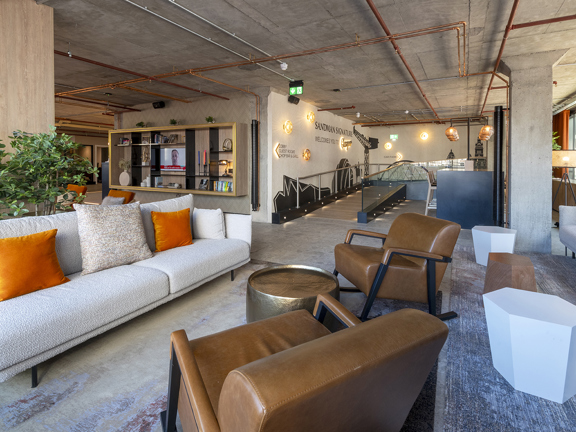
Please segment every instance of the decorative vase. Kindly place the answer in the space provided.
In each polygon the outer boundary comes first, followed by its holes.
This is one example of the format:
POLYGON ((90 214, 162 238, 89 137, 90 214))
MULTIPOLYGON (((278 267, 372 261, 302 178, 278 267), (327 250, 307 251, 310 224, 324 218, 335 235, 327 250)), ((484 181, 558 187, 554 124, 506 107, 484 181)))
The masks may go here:
POLYGON ((126 171, 128 170, 124 170, 120 175, 119 178, 119 182, 121 186, 126 186, 130 185, 130 179, 131 181, 130 174, 126 171))

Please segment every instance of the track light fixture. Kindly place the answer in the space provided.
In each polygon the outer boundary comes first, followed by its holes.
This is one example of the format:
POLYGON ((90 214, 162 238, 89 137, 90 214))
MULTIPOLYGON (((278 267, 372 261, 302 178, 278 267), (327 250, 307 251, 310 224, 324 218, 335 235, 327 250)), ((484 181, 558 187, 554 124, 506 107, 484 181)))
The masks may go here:
POLYGON ((360 118, 360 112, 357 112, 356 115, 357 118, 360 118))

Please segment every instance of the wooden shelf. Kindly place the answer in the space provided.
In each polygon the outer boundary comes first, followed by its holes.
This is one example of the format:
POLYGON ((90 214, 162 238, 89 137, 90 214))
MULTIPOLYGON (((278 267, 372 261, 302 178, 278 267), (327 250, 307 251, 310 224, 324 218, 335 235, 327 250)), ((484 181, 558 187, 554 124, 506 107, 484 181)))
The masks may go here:
POLYGON ((221 196, 243 196, 248 194, 248 159, 247 148, 248 126, 244 124, 230 123, 215 123, 217 124, 183 125, 127 129, 109 131, 109 143, 118 143, 122 139, 131 140, 129 145, 115 144, 109 145, 110 159, 110 170, 109 177, 111 187, 129 190, 201 194, 221 196), (186 171, 161 171, 159 168, 162 151, 166 148, 186 148, 186 171), (118 159, 132 160, 130 172, 132 186, 117 186, 119 176, 122 171, 118 166, 118 159), (198 189, 201 181, 208 178, 208 188, 214 188, 214 181, 227 182, 234 187, 232 192, 220 192, 216 190, 198 189), (163 184, 180 183, 183 188, 153 187, 137 186, 149 175, 153 185, 156 178, 163 177, 163 184), (196 174, 198 162, 201 162, 206 151, 206 164, 212 174, 196 174), (172 135, 176 142, 170 143, 150 142, 159 136, 168 137, 172 135), (232 139, 232 150, 223 150, 223 142, 232 139), (227 166, 233 173, 228 176, 222 176, 227 166), (141 160, 150 160, 149 165, 142 165, 141 160), (147 144, 142 144, 142 139, 150 140, 147 144), (223 160, 229 162, 221 165, 217 163, 223 160))

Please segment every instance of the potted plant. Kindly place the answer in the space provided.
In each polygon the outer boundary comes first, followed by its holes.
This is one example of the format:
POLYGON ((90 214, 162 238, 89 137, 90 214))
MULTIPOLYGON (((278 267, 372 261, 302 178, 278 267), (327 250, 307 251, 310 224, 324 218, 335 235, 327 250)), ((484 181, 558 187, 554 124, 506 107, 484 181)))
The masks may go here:
POLYGON ((179 122, 175 119, 170 119, 170 125, 177 125, 178 123, 179 122))
POLYGON ((215 123, 215 119, 211 116, 209 116, 204 119, 209 123, 215 123))
POLYGON ((136 127, 146 127, 146 123, 142 122, 138 122, 136 125, 136 127))
POLYGON ((559 139, 558 133, 559 132, 553 132, 552 139, 552 149, 555 150, 562 150, 562 147, 557 143, 558 137, 559 139))
POLYGON ((0 160, 6 159, 4 163, 0 163, 0 217, 13 216, 19 216, 29 211, 23 207, 27 204, 34 206, 34 215, 50 215, 57 211, 69 208, 70 202, 77 202, 81 201, 75 192, 71 192, 66 189, 67 184, 85 185, 87 180, 87 175, 97 174, 97 169, 86 159, 73 152, 82 146, 73 142, 71 137, 63 134, 59 137, 54 126, 50 126, 50 132, 33 134, 20 131, 15 132, 10 144, 14 152, 7 154, 3 149, 4 145, 0 143, 0 160))

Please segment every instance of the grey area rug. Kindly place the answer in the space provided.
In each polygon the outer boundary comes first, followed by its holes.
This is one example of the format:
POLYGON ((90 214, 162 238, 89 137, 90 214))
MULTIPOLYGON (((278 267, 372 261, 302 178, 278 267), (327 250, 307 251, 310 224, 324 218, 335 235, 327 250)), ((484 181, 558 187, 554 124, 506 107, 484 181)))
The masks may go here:
MULTIPOLYGON (((436 399, 436 390, 438 371, 438 363, 436 362, 432 369, 400 432, 430 432, 434 431, 434 422, 436 399)), ((374 303, 369 315, 370 319, 398 310, 405 308, 411 308, 423 311, 428 313, 428 305, 426 304, 386 299, 377 298, 374 303)), ((341 296, 342 303, 349 308, 349 310, 357 316, 360 316, 366 299, 365 295, 361 293, 343 293, 341 296)), ((442 309, 442 293, 440 290, 437 295, 437 313, 440 313, 442 309)))
MULTIPOLYGON (((482 299, 485 271, 485 267, 475 263, 473 247, 458 245, 454 251, 452 269, 451 309, 459 313, 459 318, 447 322, 450 329, 447 345, 446 387, 443 431, 524 431, 545 432, 576 431, 576 396, 563 404, 553 402, 515 390, 493 367, 482 299)), ((576 305, 576 260, 552 255, 530 254, 535 270, 538 287, 543 293, 556 295, 576 305)))

